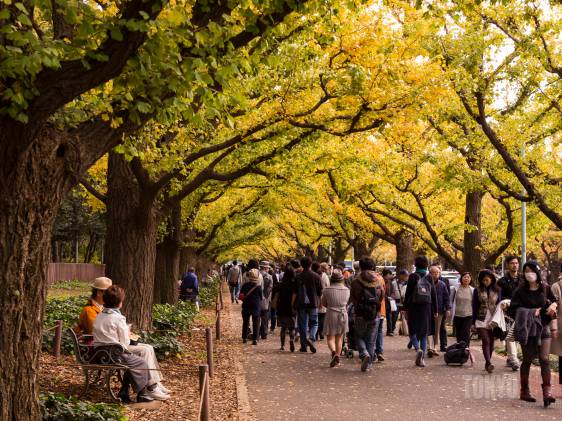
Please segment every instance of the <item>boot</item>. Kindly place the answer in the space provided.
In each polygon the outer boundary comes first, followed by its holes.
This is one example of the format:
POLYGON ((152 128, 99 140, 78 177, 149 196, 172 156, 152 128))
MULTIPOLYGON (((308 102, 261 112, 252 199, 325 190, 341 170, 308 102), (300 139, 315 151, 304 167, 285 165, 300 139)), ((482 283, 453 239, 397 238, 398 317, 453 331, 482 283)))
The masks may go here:
POLYGON ((550 404, 555 403, 555 398, 552 396, 551 391, 551 375, 550 370, 545 370, 541 373, 543 382, 542 386, 543 394, 543 399, 544 407, 547 408, 550 404))
POLYGON ((536 402, 536 399, 532 397, 530 393, 529 382, 529 374, 526 374, 520 373, 520 400, 522 400, 528 402, 536 402))

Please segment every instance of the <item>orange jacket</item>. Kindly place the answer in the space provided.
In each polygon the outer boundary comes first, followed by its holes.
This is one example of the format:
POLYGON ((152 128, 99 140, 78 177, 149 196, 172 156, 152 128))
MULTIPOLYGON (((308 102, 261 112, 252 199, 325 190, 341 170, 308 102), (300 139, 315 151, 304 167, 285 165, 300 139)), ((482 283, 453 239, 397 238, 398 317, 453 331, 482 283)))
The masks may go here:
POLYGON ((84 307, 79 317, 78 325, 75 327, 75 331, 80 334, 86 334, 91 335, 93 331, 93 324, 97 316, 102 310, 100 306, 95 304, 90 298, 88 301, 88 305, 84 307))

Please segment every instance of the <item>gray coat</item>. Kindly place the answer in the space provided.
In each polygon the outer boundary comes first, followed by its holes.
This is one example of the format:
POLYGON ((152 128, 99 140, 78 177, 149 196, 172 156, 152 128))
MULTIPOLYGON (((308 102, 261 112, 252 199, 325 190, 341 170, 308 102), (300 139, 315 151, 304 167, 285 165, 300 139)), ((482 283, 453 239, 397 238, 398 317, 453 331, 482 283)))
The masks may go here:
POLYGON ((271 300, 272 296, 273 284, 273 279, 270 274, 264 271, 261 274, 263 278, 263 296, 261 306, 262 311, 269 310, 271 300))

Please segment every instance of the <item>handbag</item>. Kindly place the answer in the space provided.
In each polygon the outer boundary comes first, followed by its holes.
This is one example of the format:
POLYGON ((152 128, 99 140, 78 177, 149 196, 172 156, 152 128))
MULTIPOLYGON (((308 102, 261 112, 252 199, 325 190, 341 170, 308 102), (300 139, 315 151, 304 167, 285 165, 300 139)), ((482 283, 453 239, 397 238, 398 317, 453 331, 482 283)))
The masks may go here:
POLYGON ((390 300, 389 298, 390 304, 390 306, 391 312, 396 312, 398 310, 397 305, 395 300, 391 298, 390 300))
POLYGON ((259 285, 260 284, 257 284, 248 291, 248 293, 244 294, 245 293, 240 293, 238 298, 240 301, 244 301, 259 285))

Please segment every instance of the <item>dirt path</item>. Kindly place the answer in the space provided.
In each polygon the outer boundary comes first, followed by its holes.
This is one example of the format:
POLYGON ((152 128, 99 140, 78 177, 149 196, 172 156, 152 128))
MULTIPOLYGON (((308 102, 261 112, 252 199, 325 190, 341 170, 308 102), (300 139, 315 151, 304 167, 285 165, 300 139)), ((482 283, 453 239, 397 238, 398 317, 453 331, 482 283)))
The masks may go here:
MULTIPOLYGON (((360 373, 358 356, 350 360, 344 360, 341 367, 334 369, 328 367, 329 353, 325 342, 319 344, 318 354, 279 351, 279 335, 275 334, 257 346, 245 345, 240 356, 247 383, 247 394, 256 420, 285 420, 290 418, 301 420, 371 420, 381 416, 391 420, 434 419, 474 420, 479 419, 561 419, 562 401, 557 377, 553 376, 554 394, 560 400, 548 410, 542 409, 542 396, 540 390, 540 376, 537 369, 533 369, 533 393, 540 401, 536 404, 526 404, 518 399, 519 387, 518 374, 505 367, 505 359, 495 356, 496 371, 492 376, 483 371, 483 362, 478 343, 473 345, 476 357, 475 366, 447 367, 441 357, 426 360, 429 367, 422 369, 414 366, 414 352, 406 348, 406 337, 385 337, 385 362, 376 364, 372 371, 360 373)), ((240 308, 234 305, 231 310, 237 328, 241 331, 240 308)))

